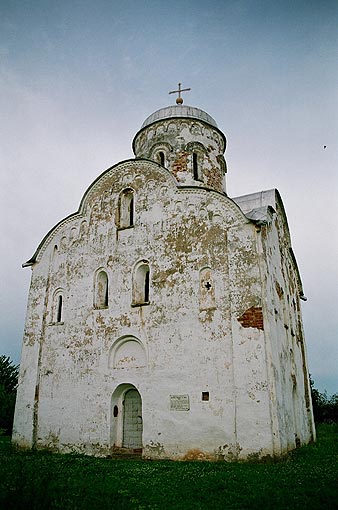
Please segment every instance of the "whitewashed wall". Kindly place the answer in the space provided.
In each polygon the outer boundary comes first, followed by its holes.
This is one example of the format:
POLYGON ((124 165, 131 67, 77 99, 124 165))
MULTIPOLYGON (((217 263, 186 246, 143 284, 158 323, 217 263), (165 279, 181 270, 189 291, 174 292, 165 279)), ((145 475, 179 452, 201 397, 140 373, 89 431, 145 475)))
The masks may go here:
MULTIPOLYGON (((259 228, 243 214, 238 206, 215 185, 187 187, 192 172, 188 164, 177 174, 175 165, 168 170, 149 160, 136 159, 118 164, 103 174, 87 191, 78 212, 57 225, 47 236, 34 257, 32 281, 29 298, 13 436, 13 441, 23 447, 35 447, 64 451, 79 451, 97 455, 108 455, 114 447, 122 446, 123 397, 127 388, 137 388, 142 398, 143 437, 143 456, 153 458, 221 458, 230 459, 279 454, 311 439, 313 424, 306 395, 306 363, 299 347, 301 326, 299 305, 289 306, 286 318, 285 303, 277 293, 299 302, 295 270, 289 268, 287 226, 281 210, 274 213, 275 220, 259 228), (132 307, 132 282, 134 267, 141 261, 147 261, 150 269, 150 304, 132 307), (118 206, 120 192, 128 187, 134 191, 134 227, 118 230, 118 206), (107 272, 109 283, 108 307, 98 309, 94 307, 95 277, 99 269, 107 272), (52 303, 56 291, 63 294, 63 320, 57 324, 52 303), (209 401, 202 400, 202 392, 209 393, 209 401), (114 405, 119 415, 113 416, 114 405), (211 289, 204 287, 207 279, 211 289)), ((225 148, 218 131, 214 130, 218 148, 209 149, 214 166, 225 148)), ((178 134, 187 127, 177 120, 178 134)), ((219 168, 219 177, 224 178, 224 168, 219 168)), ((176 151, 173 137, 170 144, 176 151)))

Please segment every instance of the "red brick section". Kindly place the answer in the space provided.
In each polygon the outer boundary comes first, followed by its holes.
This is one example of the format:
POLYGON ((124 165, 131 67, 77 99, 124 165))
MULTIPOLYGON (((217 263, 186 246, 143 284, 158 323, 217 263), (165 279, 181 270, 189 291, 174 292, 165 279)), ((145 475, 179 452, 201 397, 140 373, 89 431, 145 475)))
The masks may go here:
POLYGON ((189 154, 186 152, 180 152, 177 156, 172 166, 172 172, 177 180, 179 181, 177 174, 178 172, 187 171, 187 159, 189 154))
POLYGON ((212 188, 216 190, 217 191, 222 192, 222 176, 219 170, 211 169, 213 170, 206 170, 205 168, 204 173, 207 178, 207 186, 212 188))
POLYGON ((248 327, 256 328, 262 330, 264 330, 263 318, 262 309, 261 307, 256 307, 252 306, 252 307, 245 311, 242 315, 242 316, 238 318, 238 320, 244 328, 250 328, 248 327))

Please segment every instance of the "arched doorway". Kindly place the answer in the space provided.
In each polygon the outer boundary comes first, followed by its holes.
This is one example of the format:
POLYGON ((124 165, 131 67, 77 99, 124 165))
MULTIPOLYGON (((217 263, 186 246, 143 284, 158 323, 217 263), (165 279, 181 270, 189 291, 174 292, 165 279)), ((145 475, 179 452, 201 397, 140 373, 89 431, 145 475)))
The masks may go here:
POLYGON ((137 450, 142 450, 142 444, 143 423, 142 418, 142 401, 140 393, 133 384, 127 383, 122 383, 116 387, 112 395, 111 404, 111 418, 110 441, 112 449, 127 448, 137 450))
POLYGON ((123 434, 122 447, 136 449, 142 448, 142 434, 143 430, 142 411, 142 403, 140 393, 135 389, 130 389, 124 394, 123 411, 123 434))

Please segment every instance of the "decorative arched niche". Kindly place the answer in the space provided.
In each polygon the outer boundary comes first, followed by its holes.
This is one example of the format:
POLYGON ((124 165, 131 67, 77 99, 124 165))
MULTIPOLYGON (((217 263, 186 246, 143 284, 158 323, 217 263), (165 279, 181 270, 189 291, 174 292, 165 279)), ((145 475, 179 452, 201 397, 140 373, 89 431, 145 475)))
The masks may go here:
POLYGON ((134 190, 131 188, 127 188, 122 190, 119 196, 118 201, 118 206, 116 222, 118 228, 122 229, 129 228, 134 226, 135 213, 135 209, 134 190))
POLYGON ((147 366, 147 359, 145 349, 141 341, 136 337, 127 335, 119 338, 112 345, 109 356, 109 369, 119 369, 140 368, 147 366))
POLYGON ((94 279, 94 308, 99 309, 108 308, 109 299, 108 276, 106 271, 102 267, 96 271, 94 279))
POLYGON ((205 267, 200 270, 200 285, 199 300, 200 310, 206 310, 215 309, 216 306, 215 301, 215 286, 211 268, 209 267, 205 267))

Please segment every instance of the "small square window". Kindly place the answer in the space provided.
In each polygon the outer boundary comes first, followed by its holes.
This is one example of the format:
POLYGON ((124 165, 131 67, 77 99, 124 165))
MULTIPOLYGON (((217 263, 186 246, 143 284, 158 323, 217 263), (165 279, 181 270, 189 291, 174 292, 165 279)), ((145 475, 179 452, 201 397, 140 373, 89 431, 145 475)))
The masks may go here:
POLYGON ((202 401, 209 401, 209 392, 202 392, 202 401))

